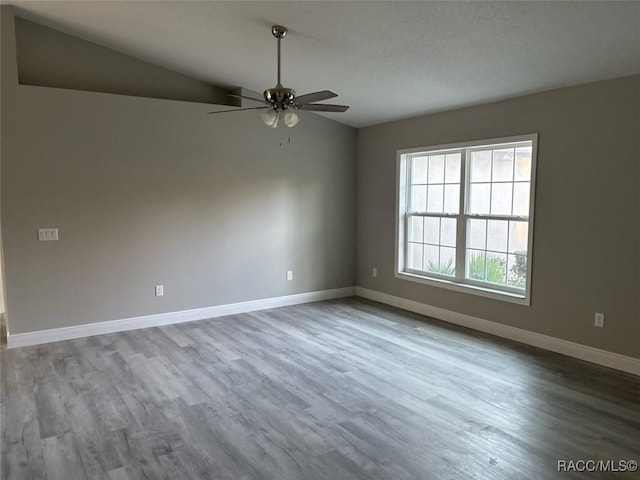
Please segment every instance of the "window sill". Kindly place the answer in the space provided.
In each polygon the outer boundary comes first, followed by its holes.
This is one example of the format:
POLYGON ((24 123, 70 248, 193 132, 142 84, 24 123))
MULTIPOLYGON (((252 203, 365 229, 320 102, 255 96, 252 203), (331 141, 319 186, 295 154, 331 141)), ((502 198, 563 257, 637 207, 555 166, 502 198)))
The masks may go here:
POLYGON ((466 284, 459 283, 439 278, 427 277, 405 272, 396 272, 395 277, 400 279, 451 290, 463 293, 470 294, 492 299, 526 306, 530 306, 530 299, 529 295, 506 292, 489 288, 466 284))

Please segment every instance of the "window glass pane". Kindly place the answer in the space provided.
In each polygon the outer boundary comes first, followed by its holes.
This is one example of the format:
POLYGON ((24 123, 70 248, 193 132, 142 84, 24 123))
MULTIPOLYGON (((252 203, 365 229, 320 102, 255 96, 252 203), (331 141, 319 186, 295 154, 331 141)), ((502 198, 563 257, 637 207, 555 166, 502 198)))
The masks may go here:
POLYGON ((415 157, 411 160, 413 161, 412 170, 412 174, 411 183, 416 184, 427 184, 427 157, 415 157))
POLYGON ((526 287, 527 267, 527 257, 523 255, 516 255, 510 254, 508 257, 508 280, 507 284, 512 287, 524 289, 526 287))
POLYGON ((491 179, 491 150, 486 150, 482 151, 475 151, 471 152, 470 163, 470 180, 472 183, 483 182, 489 182, 491 179))
POLYGON ((441 247, 440 250, 440 264, 439 273, 443 275, 455 276, 455 258, 456 254, 455 252, 455 248, 441 247))
POLYGON ((509 221, 493 220, 488 220, 487 243, 487 250, 490 250, 502 252, 507 252, 508 230, 509 221))
POLYGON ((409 225, 408 240, 411 242, 418 242, 423 243, 423 217, 411 216, 409 219, 409 225))
POLYGON ((418 243, 409 243, 407 251, 407 260, 406 267, 410 269, 418 270, 422 270, 423 245, 418 243))
POLYGON ((467 272, 466 273, 468 278, 476 280, 484 281, 485 277, 485 258, 486 252, 478 250, 474 250, 468 249, 467 252, 466 259, 467 263, 466 268, 467 272))
POLYGON ((428 217, 424 217, 424 242, 433 244, 437 245, 439 244, 440 222, 440 218, 428 217))
POLYGON ((444 213, 459 213, 459 204, 460 188, 459 184, 457 185, 445 185, 444 190, 444 213))
POLYGON ((429 185, 428 190, 428 196, 427 211, 434 213, 443 213, 444 189, 443 185, 429 185))
POLYGON ((468 246, 473 249, 479 249, 484 250, 486 247, 486 225, 487 221, 485 220, 470 219, 467 224, 468 246))
POLYGON ((456 227, 457 221, 453 218, 443 218, 441 221, 441 225, 440 244, 447 246, 455 247, 456 243, 456 227))
POLYGON ((488 214, 490 211, 490 192, 491 184, 487 183, 470 185, 469 207, 468 209, 469 213, 480 214, 488 214))
POLYGON ((444 183, 444 155, 437 155, 433 156, 430 156, 429 159, 428 184, 440 183, 444 183))
POLYGON ((509 224, 509 252, 527 255, 526 254, 528 246, 528 222, 510 221, 509 224))
POLYGON ((529 214, 530 182, 520 182, 514 183, 513 202, 513 215, 528 216, 529 214))
POLYGON ((520 147, 515 150, 515 181, 527 181, 531 180, 531 175, 532 147, 520 147))
POLYGON ((467 252, 467 278, 499 284, 506 284, 507 263, 506 254, 495 253, 469 249, 467 252))
POLYGON ((512 209, 512 190, 513 184, 509 183, 504 184, 491 184, 491 214, 500 215, 511 215, 512 209))
POLYGON ((411 200, 410 211, 417 212, 424 212, 426 209, 426 202, 427 186, 411 186, 411 200))
POLYGON ((486 257, 486 281, 489 282, 499 284, 506 284, 507 260, 507 254, 487 252, 486 257))
POLYGON ((425 245, 424 252, 424 270, 427 271, 438 273, 439 269, 439 247, 429 245, 425 245))
POLYGON ((493 160, 492 179, 494 182, 507 181, 513 181, 514 153, 514 149, 510 149, 498 149, 493 151, 493 160))
POLYGON ((456 153, 454 154, 446 154, 445 183, 460 183, 461 153, 456 153))

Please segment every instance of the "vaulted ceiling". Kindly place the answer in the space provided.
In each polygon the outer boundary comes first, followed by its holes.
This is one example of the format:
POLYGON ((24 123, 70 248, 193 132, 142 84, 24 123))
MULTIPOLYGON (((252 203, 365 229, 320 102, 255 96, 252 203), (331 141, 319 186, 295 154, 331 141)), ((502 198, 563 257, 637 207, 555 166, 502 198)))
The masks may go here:
POLYGON ((300 94, 329 88, 340 95, 334 102, 352 105, 347 113, 326 115, 355 127, 359 127, 415 115, 466 106, 579 83, 640 73, 640 2, 349 2, 269 2, 200 2, 180 1, 158 2, 51 2, 13 1, 19 15, 116 50, 225 87, 244 87, 258 92, 275 85, 276 43, 270 32, 271 24, 284 24, 290 32, 283 42, 283 83, 300 94))

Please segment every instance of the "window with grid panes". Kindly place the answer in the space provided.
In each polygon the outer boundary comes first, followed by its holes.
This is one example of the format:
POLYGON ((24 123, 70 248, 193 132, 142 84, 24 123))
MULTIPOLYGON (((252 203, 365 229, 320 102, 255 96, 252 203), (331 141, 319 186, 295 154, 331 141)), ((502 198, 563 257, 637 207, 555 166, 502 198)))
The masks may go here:
POLYGON ((530 292, 534 182, 537 135, 515 137, 398 151, 398 208, 397 263, 396 276, 402 278, 526 304, 530 303, 530 292))

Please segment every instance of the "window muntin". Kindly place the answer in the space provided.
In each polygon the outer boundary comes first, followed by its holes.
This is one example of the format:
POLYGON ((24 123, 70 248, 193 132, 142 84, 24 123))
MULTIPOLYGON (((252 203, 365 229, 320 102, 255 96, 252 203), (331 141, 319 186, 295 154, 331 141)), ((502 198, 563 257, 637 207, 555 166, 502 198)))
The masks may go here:
POLYGON ((501 293, 528 301, 530 287, 533 187, 537 135, 530 135, 455 146, 443 146, 399 152, 399 197, 397 274, 403 278, 426 280, 501 293))

